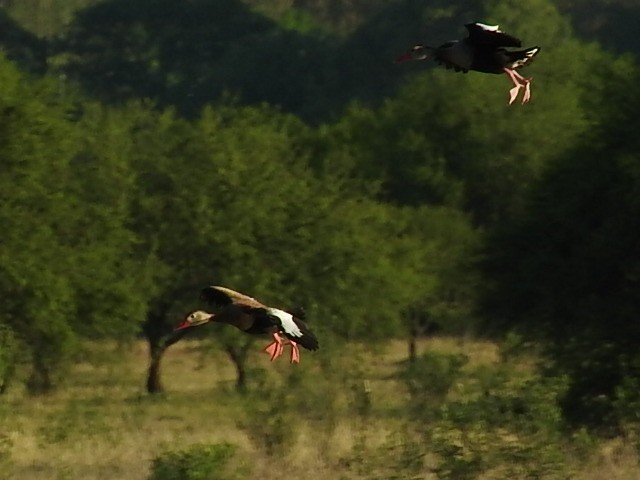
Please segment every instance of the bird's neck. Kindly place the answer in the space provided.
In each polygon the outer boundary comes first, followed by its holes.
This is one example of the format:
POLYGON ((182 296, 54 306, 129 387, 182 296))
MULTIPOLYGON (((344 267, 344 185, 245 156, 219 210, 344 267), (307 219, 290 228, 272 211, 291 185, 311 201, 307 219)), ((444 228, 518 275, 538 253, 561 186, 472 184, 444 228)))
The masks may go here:
POLYGON ((466 70, 470 70, 473 63, 473 48, 469 46, 466 42, 460 41, 450 42, 448 48, 439 48, 436 55, 445 62, 459 67, 466 70))
POLYGON ((255 320, 252 316, 246 313, 236 306, 232 306, 222 310, 212 318, 212 320, 219 323, 223 323, 235 326, 239 329, 244 331, 252 327, 255 320))
POLYGON ((432 47, 424 45, 426 46, 420 46, 420 48, 413 51, 412 56, 414 60, 428 60, 433 58, 434 53, 435 49, 432 47))

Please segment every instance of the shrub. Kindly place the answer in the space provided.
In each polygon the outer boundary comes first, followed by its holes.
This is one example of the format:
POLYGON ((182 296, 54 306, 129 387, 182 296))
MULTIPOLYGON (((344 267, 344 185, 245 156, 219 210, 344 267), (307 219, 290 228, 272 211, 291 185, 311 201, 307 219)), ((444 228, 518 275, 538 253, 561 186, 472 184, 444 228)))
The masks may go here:
POLYGON ((17 356, 17 342, 13 332, 7 325, 0 324, 0 394, 5 393, 14 374, 17 356))
POLYGON ((414 414, 423 418, 433 414, 445 399, 450 389, 459 378, 463 366, 469 361, 465 355, 457 354, 447 354, 430 352, 419 357, 413 362, 409 363, 401 375, 410 395, 411 401, 411 408, 414 414))
POLYGON ((501 386, 494 385, 493 389, 481 392, 474 398, 448 402, 441 407, 438 420, 428 432, 431 448, 440 456, 436 470, 439 479, 467 479, 476 478, 486 472, 498 472, 502 478, 568 478, 568 473, 562 438, 563 421, 558 399, 565 387, 564 382, 534 378, 518 384, 509 383, 505 380, 501 386))
POLYGON ((626 376, 621 383, 616 389, 613 404, 615 415, 619 420, 622 431, 625 437, 633 443, 638 451, 640 451, 640 379, 626 376))
POLYGON ((245 477, 244 471, 235 469, 230 465, 230 461, 234 455, 237 447, 226 442, 218 444, 196 444, 182 451, 171 451, 163 453, 153 460, 150 480, 233 480, 245 477))
POLYGON ((113 440, 113 431, 102 413, 104 409, 99 400, 87 400, 79 399, 68 401, 60 411, 54 411, 47 415, 47 421, 39 430, 42 441, 44 445, 55 443, 64 442, 75 436, 99 436, 103 440, 109 441, 113 440))
POLYGON ((279 455, 285 447, 292 442, 295 434, 289 409, 292 401, 286 389, 279 389, 272 386, 265 386, 262 392, 256 392, 247 397, 244 407, 243 419, 238 422, 238 427, 246 433, 257 448, 265 452, 269 456, 279 455))
POLYGON ((13 447, 13 442, 9 435, 2 433, 0 436, 0 471, 5 471, 9 470, 12 461, 11 456, 11 451, 13 447))

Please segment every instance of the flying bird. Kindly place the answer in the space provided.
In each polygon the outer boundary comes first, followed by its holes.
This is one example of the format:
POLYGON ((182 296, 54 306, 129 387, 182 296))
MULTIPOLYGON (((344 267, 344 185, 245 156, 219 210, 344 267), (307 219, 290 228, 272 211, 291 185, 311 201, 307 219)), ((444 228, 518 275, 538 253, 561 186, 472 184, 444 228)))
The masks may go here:
POLYGON ((272 335, 273 341, 263 350, 270 355, 272 361, 283 354, 284 346, 288 344, 291 346, 291 363, 299 363, 300 357, 299 345, 309 350, 317 350, 319 346, 317 338, 303 321, 304 313, 302 309, 287 311, 267 306, 253 298, 225 287, 217 286, 211 286, 201 290, 201 298, 210 305, 220 307, 216 314, 200 310, 189 313, 181 323, 174 328, 180 330, 205 324, 212 321, 232 325, 246 333, 257 335, 272 335))
POLYGON ((412 60, 427 60, 433 58, 438 63, 449 69, 466 73, 470 70, 486 73, 500 74, 505 73, 513 83, 514 87, 510 89, 509 106, 515 101, 520 90, 524 88, 522 103, 528 103, 531 97, 531 89, 530 84, 533 78, 526 78, 520 75, 516 70, 529 64, 540 51, 540 47, 532 47, 521 50, 510 51, 504 47, 522 47, 520 40, 499 30, 499 25, 491 26, 476 22, 465 25, 468 35, 465 39, 447 42, 440 46, 435 48, 423 45, 416 45, 396 58, 396 64, 412 60))

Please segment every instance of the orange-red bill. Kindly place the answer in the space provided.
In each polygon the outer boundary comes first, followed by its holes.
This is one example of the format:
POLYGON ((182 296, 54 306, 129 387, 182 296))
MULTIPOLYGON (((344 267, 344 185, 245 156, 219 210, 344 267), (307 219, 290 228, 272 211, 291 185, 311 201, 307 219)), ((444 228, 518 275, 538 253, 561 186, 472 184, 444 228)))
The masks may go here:
POLYGON ((187 328, 191 326, 191 324, 186 320, 184 320, 173 329, 175 330, 179 330, 187 328))
POLYGON ((395 62, 396 63, 403 63, 408 61, 412 59, 412 58, 411 54, 407 52, 408 53, 404 53, 396 57, 395 62))

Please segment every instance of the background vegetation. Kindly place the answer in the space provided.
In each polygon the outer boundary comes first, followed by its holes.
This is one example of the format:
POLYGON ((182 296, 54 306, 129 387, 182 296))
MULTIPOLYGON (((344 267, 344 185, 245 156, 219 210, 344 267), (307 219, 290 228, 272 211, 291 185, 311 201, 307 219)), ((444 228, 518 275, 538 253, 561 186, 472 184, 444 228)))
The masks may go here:
POLYGON ((640 108, 637 26, 640 13, 634 2, 617 1, 487 0, 452 4, 444 1, 276 0, 136 0, 0 0, 0 166, 0 423, 0 474, 10 478, 275 478, 282 468, 299 473, 313 469, 330 478, 636 478, 640 361, 637 351, 640 274, 640 174, 637 112, 640 108), (281 306, 303 305, 321 341, 321 353, 303 356, 302 366, 266 365, 253 339, 224 328, 206 327, 182 340, 171 329, 191 309, 200 308, 196 293, 208 284, 223 284, 281 306), (392 58, 416 42, 436 43, 463 35, 462 24, 479 19, 496 24, 544 50, 527 72, 534 77, 531 105, 507 107, 507 81, 491 75, 459 75, 427 65, 393 65, 392 58))

